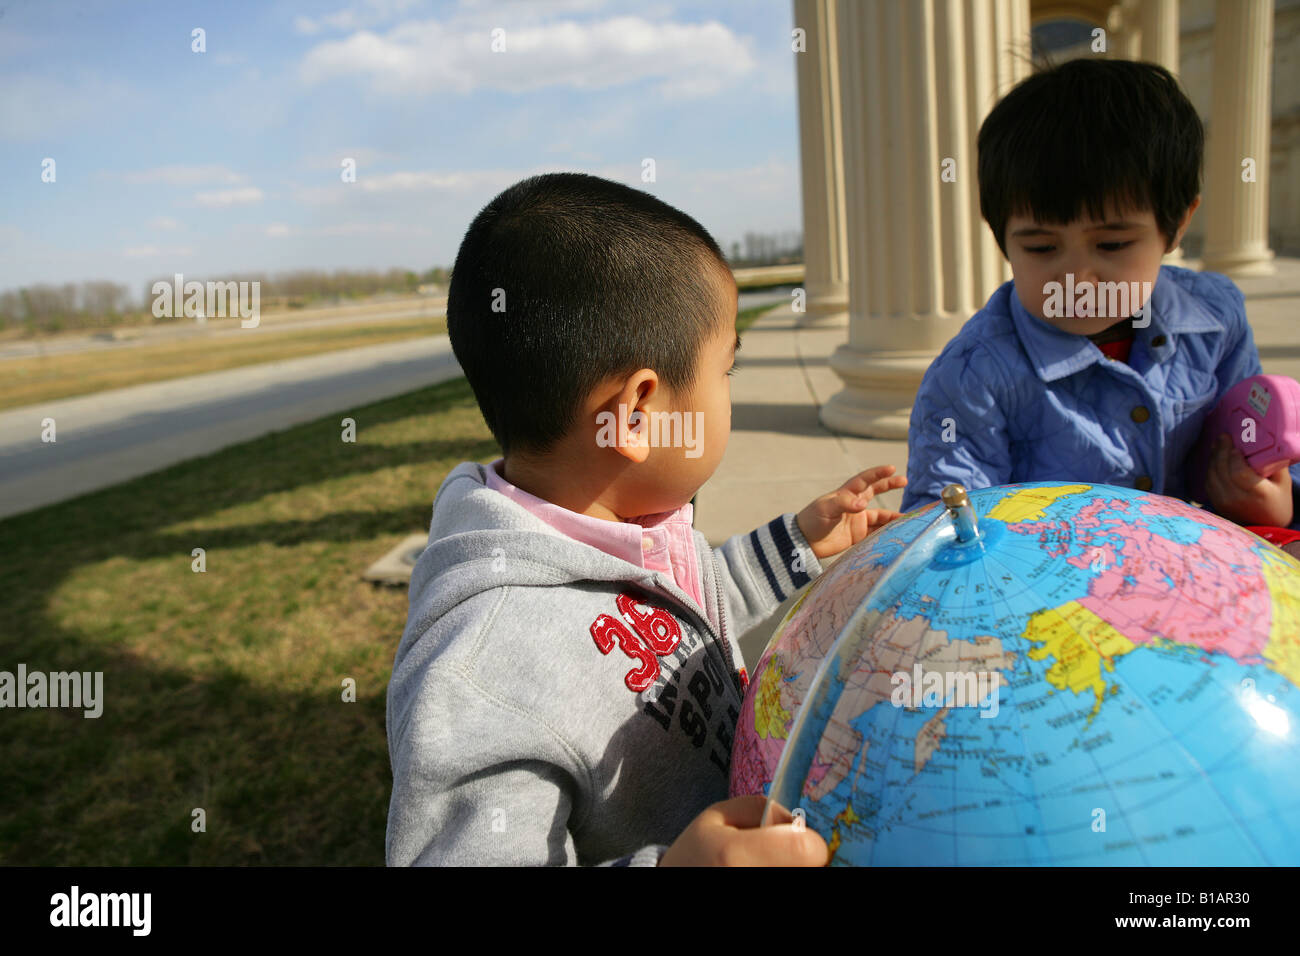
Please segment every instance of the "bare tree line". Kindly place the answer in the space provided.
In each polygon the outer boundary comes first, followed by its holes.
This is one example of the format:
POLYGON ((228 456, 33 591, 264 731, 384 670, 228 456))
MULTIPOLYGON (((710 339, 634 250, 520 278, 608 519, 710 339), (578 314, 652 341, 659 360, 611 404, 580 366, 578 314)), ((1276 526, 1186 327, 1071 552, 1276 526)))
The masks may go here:
POLYGON ((740 242, 732 241, 728 256, 728 264, 733 268, 741 268, 798 263, 803 262, 803 238, 801 232, 787 231, 777 234, 767 234, 747 231, 740 242))
MULTIPOLYGON (((127 285, 105 280, 91 280, 58 284, 40 283, 0 292, 0 329, 20 328, 31 334, 112 327, 130 323, 156 323, 182 321, 178 318, 159 318, 152 315, 153 285, 158 280, 170 285, 175 277, 168 275, 144 283, 139 297, 132 297, 127 285)), ((422 274, 399 268, 365 271, 337 270, 332 273, 318 270, 300 270, 269 276, 262 272, 219 277, 186 274, 183 281, 259 281, 262 304, 301 307, 311 303, 385 294, 416 293, 421 285, 429 284, 445 288, 450 273, 443 267, 435 267, 422 274)))
MULTIPOLYGON (((58 284, 40 283, 0 292, 0 331, 18 330, 27 335, 179 321, 183 318, 156 318, 152 313, 154 281, 173 283, 172 274, 145 282, 138 297, 133 297, 127 285, 106 280, 90 280, 58 284)), ((298 308, 308 305, 383 294, 415 294, 421 286, 433 285, 445 290, 451 274, 445 267, 433 267, 422 274, 402 268, 364 271, 346 270, 297 270, 269 276, 263 273, 216 276, 184 275, 185 281, 259 281, 262 306, 298 308)), ((727 257, 729 266, 737 268, 802 262, 803 252, 802 234, 793 230, 777 234, 746 232, 740 241, 732 241, 727 257)))

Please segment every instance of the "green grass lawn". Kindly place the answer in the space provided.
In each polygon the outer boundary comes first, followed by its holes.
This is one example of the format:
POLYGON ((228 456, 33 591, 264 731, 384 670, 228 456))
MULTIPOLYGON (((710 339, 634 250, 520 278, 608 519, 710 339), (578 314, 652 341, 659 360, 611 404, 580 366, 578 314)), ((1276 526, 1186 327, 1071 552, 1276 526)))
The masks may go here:
MULTIPOLYGON (((382 864, 390 777, 384 722, 387 682, 408 609, 405 588, 379 588, 359 579, 364 568, 411 532, 427 529, 434 492, 455 464, 499 455, 463 378, 270 435, 68 502, 0 522, 0 671, 103 671, 103 714, 96 720, 69 709, 7 709, 0 714, 0 865, 99 865, 382 864), (339 420, 356 419, 356 443, 341 442, 339 420), (206 572, 191 570, 193 548, 205 548, 206 572), (206 813, 206 833, 190 829, 195 807, 206 813), (356 703, 341 700, 346 678, 356 681, 356 703)), ((770 306, 741 314, 740 329, 770 306)))

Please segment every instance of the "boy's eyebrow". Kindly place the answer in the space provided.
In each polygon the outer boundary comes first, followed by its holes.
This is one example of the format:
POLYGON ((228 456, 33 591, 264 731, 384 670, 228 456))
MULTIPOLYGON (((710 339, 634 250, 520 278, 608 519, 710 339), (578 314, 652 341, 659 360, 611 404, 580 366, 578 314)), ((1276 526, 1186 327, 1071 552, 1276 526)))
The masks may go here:
POLYGON ((737 333, 735 341, 733 348, 733 353, 740 350, 741 346, 741 339, 739 333, 737 333))
MULTIPOLYGON (((1086 227, 1086 231, 1118 231, 1137 228, 1141 228, 1141 223, 1126 221, 1117 221, 1086 227)), ((1056 231, 1039 226, 1020 228, 1010 233, 1014 237, 1044 235, 1052 235, 1056 231)))

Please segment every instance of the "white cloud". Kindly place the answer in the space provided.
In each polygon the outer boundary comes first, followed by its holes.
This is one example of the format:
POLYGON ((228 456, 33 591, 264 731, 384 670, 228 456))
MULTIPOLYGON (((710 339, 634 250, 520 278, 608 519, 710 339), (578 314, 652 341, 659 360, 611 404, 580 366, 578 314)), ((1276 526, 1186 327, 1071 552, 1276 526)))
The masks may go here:
POLYGON ((554 167, 536 167, 530 170, 421 170, 397 172, 374 176, 359 174, 356 183, 339 183, 327 186, 298 187, 291 192, 293 200, 311 206, 320 206, 341 203, 365 193, 405 193, 436 192, 444 194, 480 194, 485 191, 499 191, 528 176, 552 170, 554 167))
POLYGON ((446 191, 464 191, 485 184, 493 184, 508 178, 511 174, 496 170, 478 171, 412 171, 398 172, 362 178, 358 177, 357 185, 367 192, 403 192, 437 190, 446 191))
POLYGON ((742 168, 719 170, 682 171, 678 176, 689 185, 691 194, 714 196, 730 194, 739 203, 744 197, 770 196, 775 197, 797 195, 801 187, 798 168, 776 160, 769 160, 760 164, 742 168))
MULTIPOLYGON (((658 184, 641 183, 639 162, 593 164, 580 162, 482 170, 409 170, 371 177, 360 176, 356 184, 300 187, 291 192, 292 199, 309 207, 324 207, 354 202, 363 214, 382 202, 388 216, 401 216, 412 208, 466 209, 467 217, 491 197, 523 179, 547 172, 576 170, 650 192, 698 219, 721 240, 750 230, 771 232, 798 227, 800 181, 797 163, 771 158, 750 165, 733 168, 685 168, 671 161, 658 162, 658 184)), ((313 232, 295 230, 295 235, 351 235, 360 226, 334 227, 313 232)))
POLYGON ((351 236, 384 236, 414 238, 427 238, 433 236, 433 230, 427 226, 407 224, 396 222, 378 222, 366 220, 313 227, 294 227, 281 223, 274 223, 265 227, 264 236, 271 238, 282 238, 291 236, 299 239, 308 238, 351 236))
POLYGON ((150 229, 173 230, 178 229, 181 225, 179 221, 165 216, 160 216, 150 220, 147 224, 150 229))
POLYGON ((194 250, 190 247, 161 247, 153 245, 145 245, 143 246, 129 247, 122 250, 122 255, 128 258, 156 258, 164 256, 175 257, 192 255, 194 250))
POLYGON ((301 15, 294 18, 293 27, 299 34, 314 35, 328 29, 343 32, 381 24, 390 21, 418 4, 419 0, 364 0, 361 4, 340 9, 314 19, 301 15))
POLYGON ((224 207, 261 202, 263 195, 261 190, 255 187, 245 187, 237 189, 209 192, 195 193, 194 200, 198 205, 210 207, 224 207))
POLYGON ((209 183, 224 184, 236 184, 244 181, 244 177, 223 166, 215 165, 170 165, 150 169, 124 173, 121 177, 124 182, 135 184, 160 184, 182 186, 189 186, 209 183))
POLYGON ((699 24, 649 21, 640 17, 626 16, 595 22, 564 21, 506 30, 504 52, 492 52, 489 29, 448 25, 432 20, 403 23, 382 35, 362 29, 343 40, 320 43, 307 53, 299 65, 299 77, 310 86, 335 77, 368 77, 374 91, 392 94, 466 93, 479 88, 524 92, 555 86, 595 89, 645 80, 660 80, 659 93, 671 97, 711 95, 756 70, 750 42, 716 21, 699 24))

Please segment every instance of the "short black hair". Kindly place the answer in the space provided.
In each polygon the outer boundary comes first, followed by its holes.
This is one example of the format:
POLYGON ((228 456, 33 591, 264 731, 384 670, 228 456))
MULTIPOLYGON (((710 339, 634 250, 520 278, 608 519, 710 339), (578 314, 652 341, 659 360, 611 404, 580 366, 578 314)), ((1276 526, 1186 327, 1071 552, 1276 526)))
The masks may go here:
POLYGON ((731 275, 720 247, 696 220, 649 194, 593 175, 565 172, 533 176, 503 190, 474 218, 462 241, 451 275, 447 307, 447 324, 451 345, 492 433, 504 451, 546 452, 572 428, 584 401, 601 382, 647 367, 657 372, 663 385, 681 396, 691 395, 703 342, 720 333, 716 285, 707 268, 711 259, 731 275))
POLYGON ((1196 110, 1167 70, 1153 63, 1085 57, 1069 61, 1030 76, 1009 92, 985 118, 977 138, 980 208, 1005 256, 1005 226, 1012 215, 1029 215, 1041 222, 1065 224, 1081 217, 1085 208, 1095 220, 1104 217, 1106 200, 1152 211, 1158 229, 1170 246, 1187 210, 1199 193, 1205 131, 1196 110))

